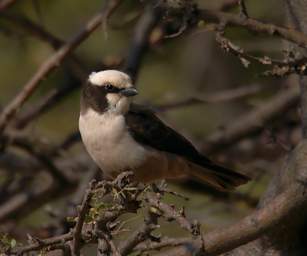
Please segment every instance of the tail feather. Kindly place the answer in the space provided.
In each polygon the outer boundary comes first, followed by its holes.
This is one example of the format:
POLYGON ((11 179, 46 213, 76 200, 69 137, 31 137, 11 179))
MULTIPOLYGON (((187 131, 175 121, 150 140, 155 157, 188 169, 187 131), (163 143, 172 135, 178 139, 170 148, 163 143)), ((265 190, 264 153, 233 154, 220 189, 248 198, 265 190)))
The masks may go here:
POLYGON ((236 187, 240 185, 244 184, 250 180, 248 176, 242 174, 224 167, 218 165, 212 162, 207 159, 202 159, 202 161, 198 161, 198 163, 193 166, 190 171, 190 175, 195 179, 202 182, 212 186, 216 189, 223 191, 232 190, 236 187))

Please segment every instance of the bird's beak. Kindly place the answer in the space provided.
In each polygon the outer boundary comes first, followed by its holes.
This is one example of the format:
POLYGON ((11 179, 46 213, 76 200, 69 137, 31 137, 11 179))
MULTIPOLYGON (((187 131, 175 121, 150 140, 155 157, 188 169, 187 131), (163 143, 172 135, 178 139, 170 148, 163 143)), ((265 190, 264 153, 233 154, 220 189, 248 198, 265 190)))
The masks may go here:
POLYGON ((136 88, 132 87, 130 88, 126 88, 121 90, 120 93, 125 96, 128 97, 134 96, 138 94, 138 90, 137 92, 136 88))

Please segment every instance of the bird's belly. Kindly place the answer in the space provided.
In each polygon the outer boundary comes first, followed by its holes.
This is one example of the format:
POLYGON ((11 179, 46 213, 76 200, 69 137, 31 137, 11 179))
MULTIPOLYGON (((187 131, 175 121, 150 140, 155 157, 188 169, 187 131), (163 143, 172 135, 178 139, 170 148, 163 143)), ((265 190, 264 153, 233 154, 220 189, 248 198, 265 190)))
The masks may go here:
POLYGON ((113 176, 123 171, 132 170, 142 164, 146 158, 146 150, 131 137, 125 126, 125 121, 123 116, 115 116, 110 117, 103 115, 96 115, 94 119, 90 112, 87 116, 80 116, 79 121, 79 127, 82 139, 87 150, 90 155, 96 163, 102 170, 106 176, 113 176))

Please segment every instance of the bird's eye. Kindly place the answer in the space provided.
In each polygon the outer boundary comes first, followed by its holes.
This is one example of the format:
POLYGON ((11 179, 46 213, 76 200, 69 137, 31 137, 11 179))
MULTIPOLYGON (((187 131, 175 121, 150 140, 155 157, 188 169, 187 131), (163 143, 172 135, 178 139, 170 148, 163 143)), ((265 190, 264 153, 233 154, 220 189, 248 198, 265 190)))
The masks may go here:
POLYGON ((114 86, 110 84, 106 84, 105 86, 106 90, 110 91, 114 89, 114 86))

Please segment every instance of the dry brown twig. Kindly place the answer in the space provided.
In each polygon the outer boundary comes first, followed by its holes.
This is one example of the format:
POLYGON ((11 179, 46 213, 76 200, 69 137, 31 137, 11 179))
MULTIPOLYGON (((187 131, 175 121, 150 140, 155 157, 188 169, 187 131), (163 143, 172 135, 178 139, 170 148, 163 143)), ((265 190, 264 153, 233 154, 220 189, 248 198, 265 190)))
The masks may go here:
POLYGON ((248 18, 249 16, 247 10, 246 3, 245 5, 245 0, 239 0, 238 2, 240 14, 243 18, 248 18))
POLYGON ((157 187, 153 190, 146 186, 133 182, 133 175, 130 173, 122 173, 114 181, 103 181, 99 183, 91 182, 90 187, 83 199, 74 229, 66 234, 46 239, 36 239, 25 246, 15 248, 8 252, 11 255, 23 255, 30 252, 44 250, 45 252, 61 248, 66 248, 67 244, 71 243, 71 247, 72 255, 80 255, 80 250, 85 243, 97 243, 100 239, 104 247, 102 251, 106 252, 109 250, 115 255, 128 255, 141 243, 145 241, 158 241, 160 238, 152 236, 151 232, 159 228, 158 221, 161 218, 167 221, 175 221, 190 232, 195 237, 199 237, 199 231, 198 226, 194 228, 182 213, 178 213, 174 208, 162 202, 162 196, 164 191, 157 187), (128 212, 135 212, 142 207, 147 208, 148 215, 145 219, 144 224, 127 240, 117 245, 113 241, 113 236, 117 234, 116 228, 120 222, 117 218, 128 212), (102 209, 99 204, 103 203, 103 199, 107 195, 111 195, 113 199, 110 206, 105 205, 102 209), (95 228, 88 228, 95 224, 95 228), (160 191, 157 195, 157 189, 160 191))
POLYGON ((85 220, 87 214, 90 208, 90 201, 93 195, 93 190, 95 186, 96 181, 94 180, 92 181, 91 181, 88 189, 85 194, 81 205, 79 209, 78 210, 78 215, 77 222, 73 231, 72 247, 71 251, 73 256, 78 256, 80 255, 81 241, 81 234, 82 230, 85 220))
POLYGON ((266 34, 270 36, 276 36, 294 43, 299 46, 305 48, 307 47, 307 36, 299 31, 284 27, 277 26, 273 24, 269 24, 253 19, 248 16, 245 1, 237 1, 239 8, 239 15, 219 11, 207 10, 199 10, 199 19, 203 19, 206 21, 210 21, 217 22, 224 25, 222 27, 218 25, 217 41, 223 49, 238 57, 244 66, 247 68, 251 61, 255 61, 263 65, 269 66, 271 69, 265 72, 264 75, 282 77, 294 73, 302 75, 306 74, 307 61, 305 56, 298 59, 288 60, 289 59, 277 60, 266 56, 260 57, 249 54, 229 40, 222 36, 224 29, 228 26, 239 26, 247 29, 248 31, 262 34, 266 34))
POLYGON ((205 21, 222 22, 228 26, 237 26, 245 28, 249 31, 258 33, 262 34, 266 34, 270 36, 276 36, 280 38, 285 39, 298 45, 298 46, 306 48, 307 46, 307 36, 301 32, 288 28, 277 26, 273 24, 264 23, 260 21, 250 18, 243 18, 239 15, 219 11, 209 10, 201 9, 203 10, 199 10, 201 19, 204 19, 205 21))
MULTIPOLYGON (((84 69, 81 59, 77 56, 72 53, 66 57, 67 59, 66 66, 69 73, 73 81, 62 87, 58 88, 53 88, 46 96, 41 98, 37 103, 32 105, 21 112, 21 115, 17 116, 17 117, 13 125, 19 129, 24 128, 34 119, 49 108, 54 104, 71 92, 78 88, 85 81, 87 76, 89 72, 84 69)), ((11 14, 3 13, 1 18, 7 20, 11 22, 16 26, 22 29, 32 36, 50 45, 53 49, 57 50, 62 46, 67 43, 63 40, 55 36, 44 28, 44 27, 21 15, 16 16, 11 14)))
POLYGON ((151 210, 147 208, 147 216, 145 217, 144 224, 137 230, 126 240, 120 243, 119 246, 121 255, 127 255, 131 253, 137 245, 141 243, 151 237, 151 232, 159 228, 158 221, 158 215, 151 210))
POLYGON ((17 2, 17 0, 1 0, 0 5, 0 12, 1 12, 7 9, 17 2))
POLYGON ((218 10, 223 11, 227 11, 233 8, 234 7, 238 6, 238 4, 239 0, 225 0, 223 1, 222 1, 218 7, 218 10))
POLYGON ((266 123, 290 108, 298 103, 299 93, 298 88, 294 86, 288 89, 282 90, 268 101, 260 105, 256 108, 238 118, 236 122, 233 122, 226 126, 222 129, 216 131, 207 137, 206 142, 203 149, 206 152, 214 153, 215 152, 222 148, 224 149, 238 141, 244 137, 255 133, 263 129, 266 123))
POLYGON ((156 105, 153 107, 156 111, 161 112, 168 111, 173 109, 177 109, 183 107, 192 106, 202 104, 215 104, 220 103, 229 102, 242 99, 256 94, 264 90, 264 86, 256 84, 252 84, 254 85, 242 86, 231 89, 221 91, 201 96, 195 96, 180 100, 174 100, 164 104, 156 105))
POLYGON ((223 36, 223 31, 216 32, 216 40, 222 49, 228 52, 237 57, 245 68, 248 68, 252 61, 269 67, 269 69, 262 73, 266 76, 284 77, 291 74, 298 74, 303 75, 306 73, 307 59, 306 57, 302 57, 298 59, 287 59, 279 60, 266 56, 259 57, 248 53, 243 49, 236 45, 228 39, 223 36))
POLYGON ((61 47, 48 59, 42 64, 30 80, 25 84, 23 88, 18 94, 5 108, 2 112, 0 118, 0 132, 2 133, 5 128, 8 124, 14 117, 17 112, 21 107, 26 100, 31 96, 36 89, 43 78, 44 78, 62 62, 65 58, 97 28, 103 21, 103 20, 107 19, 119 4, 122 1, 116 0, 111 0, 107 2, 107 6, 99 13, 92 17, 83 28, 74 37, 61 47))
POLYGON ((129 54, 127 57, 123 70, 128 73, 132 78, 133 82, 136 81, 141 62, 149 44, 149 38, 151 33, 157 24, 160 20, 162 15, 162 9, 159 7, 154 7, 150 5, 146 9, 144 13, 141 17, 135 29, 133 38, 131 44, 129 54))

